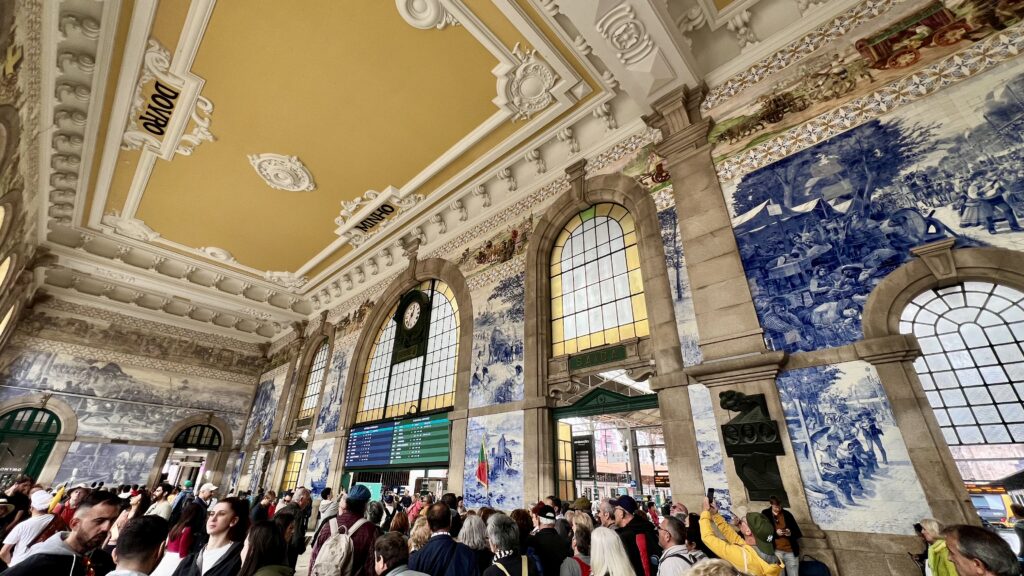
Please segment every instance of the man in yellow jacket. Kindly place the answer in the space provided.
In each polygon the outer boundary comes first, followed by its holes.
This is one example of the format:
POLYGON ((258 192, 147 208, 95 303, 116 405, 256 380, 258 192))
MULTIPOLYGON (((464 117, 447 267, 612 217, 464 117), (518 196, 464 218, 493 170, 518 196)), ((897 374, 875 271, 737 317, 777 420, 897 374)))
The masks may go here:
POLYGON ((739 524, 740 535, 729 525, 719 513, 716 507, 705 498, 699 523, 702 541, 720 558, 726 560, 737 569, 752 576, 778 576, 784 569, 784 565, 780 563, 774 553, 774 547, 771 543, 774 531, 765 517, 759 513, 753 512, 740 517, 739 524), (718 538, 712 525, 712 519, 722 537, 718 538))

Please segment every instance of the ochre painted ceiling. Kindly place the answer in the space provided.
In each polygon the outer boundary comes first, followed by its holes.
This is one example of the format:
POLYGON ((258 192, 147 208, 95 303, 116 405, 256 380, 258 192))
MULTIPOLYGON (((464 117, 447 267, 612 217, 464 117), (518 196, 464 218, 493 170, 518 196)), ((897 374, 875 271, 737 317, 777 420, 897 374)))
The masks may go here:
MULTIPOLYGON (((495 113, 496 78, 491 71, 499 61, 463 26, 420 31, 404 21, 391 1, 360 0, 357 7, 331 0, 307 0, 299 11, 287 3, 217 2, 190 71, 206 81, 201 94, 214 104, 210 129, 217 140, 199 144, 191 155, 156 161, 135 216, 166 239, 190 247, 217 247, 229 251, 239 263, 261 270, 295 271, 334 241, 340 202, 391 186, 400 188, 495 113), (248 161, 248 155, 265 153, 297 156, 310 171, 318 189, 307 193, 275 190, 261 179, 248 161)), ((121 150, 103 211, 121 213, 135 174, 140 152, 121 150)), ((187 14, 187 2, 161 2, 151 34, 173 54, 187 14)), ((476 146, 444 170, 452 174, 523 125, 506 122, 489 136, 489 146, 476 146)), ((521 41, 516 30, 494 9, 476 15, 505 42, 521 41)))

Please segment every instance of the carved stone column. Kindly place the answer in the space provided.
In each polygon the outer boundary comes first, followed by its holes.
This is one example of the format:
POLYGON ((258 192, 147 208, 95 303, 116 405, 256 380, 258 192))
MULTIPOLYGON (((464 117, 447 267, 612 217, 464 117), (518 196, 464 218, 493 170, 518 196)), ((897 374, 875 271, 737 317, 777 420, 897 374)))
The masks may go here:
POLYGON ((891 406, 898 429, 904 432, 903 437, 910 459, 935 518, 946 524, 981 524, 963 484, 953 480, 961 478, 932 409, 919 382, 913 362, 922 353, 914 335, 896 335, 859 341, 854 345, 859 357, 874 365, 891 406))
POLYGON ((683 87, 654 103, 655 113, 644 119, 649 125, 662 131, 663 140, 655 149, 665 160, 672 179, 681 238, 691 285, 702 350, 705 361, 764 351, 764 342, 731 224, 731 220, 718 179, 707 138, 711 125, 710 120, 700 119, 699 106, 704 93, 683 87))

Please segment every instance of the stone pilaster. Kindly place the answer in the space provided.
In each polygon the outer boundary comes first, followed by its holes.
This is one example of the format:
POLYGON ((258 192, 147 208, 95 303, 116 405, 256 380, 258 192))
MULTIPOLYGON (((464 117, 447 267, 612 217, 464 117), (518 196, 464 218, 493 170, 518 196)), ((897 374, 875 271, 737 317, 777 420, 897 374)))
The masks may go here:
POLYGON ((705 493, 689 392, 685 384, 687 380, 685 374, 680 373, 674 376, 656 376, 651 379, 651 387, 657 391, 668 462, 670 482, 674 499, 684 502, 691 507, 700 502, 705 493), (664 385, 665 380, 672 380, 681 383, 674 385, 664 385))
POLYGON ((665 158, 672 180, 682 244, 690 280, 703 355, 706 361, 763 351, 764 343, 732 228, 731 221, 713 163, 707 137, 711 127, 710 120, 700 119, 699 106, 703 93, 683 87, 654 103, 655 113, 644 119, 648 124, 662 131, 663 140, 656 147, 658 154, 665 158))

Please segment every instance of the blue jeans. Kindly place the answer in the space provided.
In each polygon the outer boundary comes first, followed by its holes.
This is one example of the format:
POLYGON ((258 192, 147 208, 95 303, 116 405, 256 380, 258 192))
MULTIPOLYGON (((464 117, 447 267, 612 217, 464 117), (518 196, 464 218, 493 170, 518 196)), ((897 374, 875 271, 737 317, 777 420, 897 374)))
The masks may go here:
POLYGON ((776 550, 775 554, 785 566, 785 576, 799 576, 799 558, 792 553, 779 550, 776 550))

